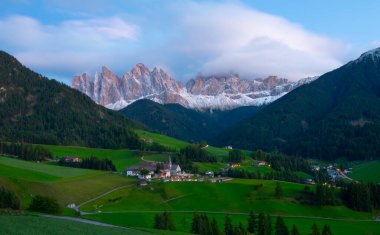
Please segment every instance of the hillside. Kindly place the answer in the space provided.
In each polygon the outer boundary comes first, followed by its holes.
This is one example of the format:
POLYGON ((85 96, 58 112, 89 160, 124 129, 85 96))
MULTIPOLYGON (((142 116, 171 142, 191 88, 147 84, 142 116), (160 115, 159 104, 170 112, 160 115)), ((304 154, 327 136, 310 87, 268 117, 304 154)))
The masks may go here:
POLYGON ((133 103, 120 111, 128 117, 144 124, 150 129, 157 132, 162 133, 166 135, 185 140, 192 141, 211 140, 222 131, 240 121, 253 116, 257 112, 261 109, 261 107, 253 106, 242 107, 227 111, 208 111, 202 112, 186 108, 177 104, 164 104, 164 105, 148 100, 140 100, 133 103))
POLYGON ((131 147, 138 146, 138 139, 130 129, 139 125, 117 113, 95 104, 90 98, 80 92, 54 80, 50 80, 32 71, 24 66, 13 57, 0 50, 0 140, 7 141, 52 144, 76 145, 108 148, 131 147))
POLYGON ((379 158, 380 154, 380 96, 380 48, 363 54, 360 58, 322 76, 318 80, 297 89, 266 107, 259 113, 253 117, 238 124, 224 133, 215 141, 221 145, 229 144, 241 148, 273 150, 283 151, 290 154, 316 158, 333 159, 340 157, 346 157, 350 159, 379 158))

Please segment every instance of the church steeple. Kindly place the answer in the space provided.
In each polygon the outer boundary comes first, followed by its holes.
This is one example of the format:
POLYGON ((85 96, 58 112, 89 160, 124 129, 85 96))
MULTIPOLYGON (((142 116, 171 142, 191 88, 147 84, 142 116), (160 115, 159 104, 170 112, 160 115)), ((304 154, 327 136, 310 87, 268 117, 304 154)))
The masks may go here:
POLYGON ((170 157, 169 155, 169 169, 173 168, 172 167, 171 155, 170 157))

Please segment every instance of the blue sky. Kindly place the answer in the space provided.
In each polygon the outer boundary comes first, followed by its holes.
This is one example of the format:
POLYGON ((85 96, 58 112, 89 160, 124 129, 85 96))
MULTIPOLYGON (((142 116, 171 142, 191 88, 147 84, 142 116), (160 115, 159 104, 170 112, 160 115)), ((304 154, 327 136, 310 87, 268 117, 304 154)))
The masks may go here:
POLYGON ((72 76, 80 73, 100 71, 102 65, 106 65, 120 76, 127 72, 137 63, 142 62, 151 68, 158 66, 165 68, 178 80, 186 80, 200 73, 206 75, 233 71, 245 78, 255 78, 276 75, 294 80, 309 76, 320 75, 355 58, 365 51, 380 46, 380 32, 375 25, 380 21, 380 1, 375 0, 357 1, 315 1, 295 0, 289 1, 267 0, 237 1, 214 1, 178 0, 174 1, 152 0, 84 0, 80 1, 66 0, 1 0, 0 17, 0 49, 10 53, 32 69, 47 76, 70 84, 72 76))

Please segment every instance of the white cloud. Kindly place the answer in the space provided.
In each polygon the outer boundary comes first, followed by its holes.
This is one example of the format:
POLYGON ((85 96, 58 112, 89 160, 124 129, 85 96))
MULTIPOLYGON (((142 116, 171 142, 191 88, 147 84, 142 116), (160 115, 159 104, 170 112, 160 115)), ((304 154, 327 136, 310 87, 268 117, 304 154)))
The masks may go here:
MULTIPOLYGON (((201 72, 205 74, 234 71, 246 77, 253 78, 260 76, 277 75, 293 79, 322 74, 341 65, 348 47, 345 43, 310 32, 301 26, 283 18, 264 13, 235 2, 212 3, 189 1, 162 2, 160 11, 150 11, 146 9, 134 12, 125 12, 124 17, 116 16, 111 12, 108 17, 93 17, 84 10, 85 19, 68 19, 59 23, 47 24, 33 18, 17 15, 0 20, 0 45, 33 69, 46 74, 56 74, 60 77, 68 76, 67 84, 72 75, 86 71, 93 72, 105 63, 119 74, 128 71, 134 63, 142 62, 150 66, 160 65, 167 68, 175 74, 177 79, 183 79, 201 72)), ((135 7, 142 5, 136 3, 135 7)))
POLYGON ((61 72, 66 71, 73 73, 90 68, 92 69, 104 63, 115 63, 113 57, 120 55, 120 47, 126 48, 130 45, 137 42, 140 31, 139 27, 126 21, 119 17, 101 18, 97 18, 82 20, 70 20, 64 21, 57 25, 44 24, 32 18, 23 16, 13 16, 0 21, 0 31, 5 32, 0 35, 0 43, 11 50, 15 51, 15 56, 19 58, 22 62, 33 68, 48 71, 51 73, 55 71, 61 72))
POLYGON ((341 61, 347 47, 344 43, 309 32, 299 25, 282 18, 257 11, 238 4, 227 3, 223 4, 205 4, 192 2, 180 7, 180 12, 183 16, 181 24, 185 47, 182 52, 189 54, 208 54, 208 59, 202 67, 204 73, 215 73, 233 70, 247 76, 253 76, 258 75, 262 76, 273 74, 297 79, 305 76, 318 75, 341 65, 341 61))

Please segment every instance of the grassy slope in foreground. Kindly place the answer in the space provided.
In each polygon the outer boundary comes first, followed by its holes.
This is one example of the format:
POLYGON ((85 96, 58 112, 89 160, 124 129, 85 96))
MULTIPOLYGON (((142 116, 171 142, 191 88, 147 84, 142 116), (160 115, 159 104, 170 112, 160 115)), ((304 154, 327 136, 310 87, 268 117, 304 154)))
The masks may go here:
POLYGON ((66 234, 75 235, 141 235, 147 235, 152 233, 145 232, 132 229, 128 229, 105 227, 95 225, 72 221, 56 219, 52 218, 47 218, 28 216, 0 216, 0 226, 2 234, 13 235, 27 234, 30 235, 36 234, 41 235, 55 234, 56 235, 68 235, 66 234))
POLYGON ((294 195, 303 189, 305 185, 285 182, 280 183, 283 189, 284 195, 283 199, 277 199, 274 194, 276 185, 276 181, 254 180, 243 180, 236 179, 225 183, 191 182, 182 182, 152 183, 149 187, 139 188, 133 187, 121 190, 110 194, 105 197, 91 203, 82 208, 87 211, 92 211, 97 206, 101 206, 101 211, 106 212, 141 211, 169 210, 172 211, 212 211, 230 213, 237 212, 262 211, 272 214, 299 216, 311 216, 353 219, 371 219, 376 214, 362 213, 353 211, 343 206, 326 206, 322 207, 306 205, 298 203, 293 199, 294 195), (263 184, 262 188, 257 186, 263 184))
POLYGON ((370 161, 368 162, 364 162, 353 166, 353 170, 352 174, 347 175, 352 178, 357 180, 371 182, 375 182, 380 183, 380 161, 370 161))
POLYGON ((94 156, 100 158, 107 159, 105 158, 111 159, 115 166, 118 171, 124 171, 127 166, 138 164, 142 160, 138 157, 133 157, 133 150, 123 149, 118 150, 110 149, 91 148, 72 146, 66 146, 46 145, 42 145, 47 149, 53 153, 54 157, 59 158, 65 156, 77 156, 83 158, 94 156))
POLYGON ((107 172, 81 169, 40 164, 21 160, 0 157, 0 185, 4 185, 16 191, 21 198, 23 207, 26 208, 28 205, 32 195, 42 195, 55 197, 63 207, 70 203, 81 203, 98 195, 114 188, 135 183, 135 179, 129 178, 122 175, 112 174, 107 172))

